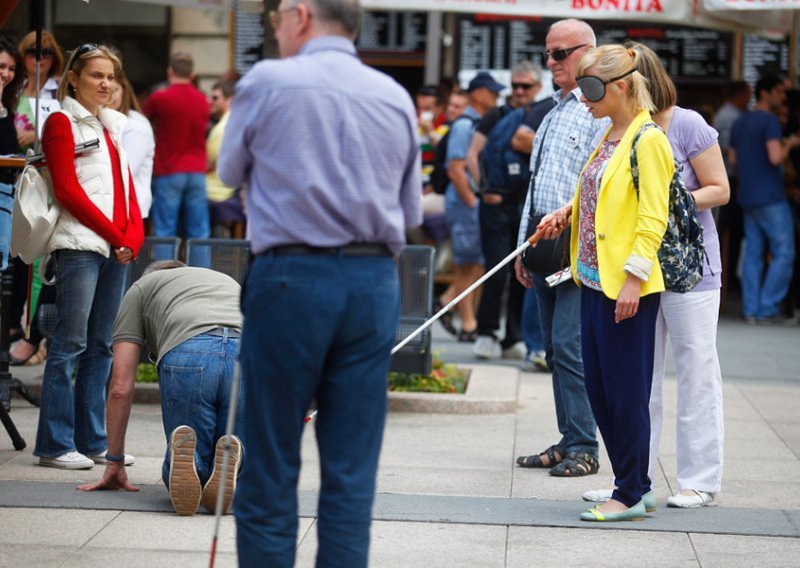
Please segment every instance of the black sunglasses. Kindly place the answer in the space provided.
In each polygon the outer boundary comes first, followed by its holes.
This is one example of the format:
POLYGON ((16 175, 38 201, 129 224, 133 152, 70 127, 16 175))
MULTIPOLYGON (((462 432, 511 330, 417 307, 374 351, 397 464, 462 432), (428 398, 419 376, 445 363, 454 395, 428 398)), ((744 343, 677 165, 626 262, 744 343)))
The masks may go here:
POLYGON ((520 83, 512 82, 511 84, 512 90, 518 89, 529 90, 533 88, 535 84, 531 83, 520 83))
MULTIPOLYGON (((41 56, 46 57, 54 57, 55 53, 54 49, 50 48, 41 48, 41 56)), ((35 47, 30 47, 25 50, 24 54, 27 56, 35 56, 36 52, 35 47)))
POLYGON ((568 57, 574 52, 579 49, 586 46, 586 44, 582 44, 577 46, 562 49, 558 49, 551 52, 549 51, 545 51, 545 62, 550 58, 557 62, 563 61, 568 57))
POLYGON ((624 78, 634 73, 637 69, 635 68, 619 76, 606 80, 600 78, 592 75, 584 75, 575 79, 584 97, 590 102, 597 102, 603 99, 606 93, 606 85, 613 82, 624 78))
POLYGON ((75 63, 85 54, 98 49, 98 45, 94 43, 85 43, 76 49, 73 56, 71 61, 70 68, 74 67, 75 63))

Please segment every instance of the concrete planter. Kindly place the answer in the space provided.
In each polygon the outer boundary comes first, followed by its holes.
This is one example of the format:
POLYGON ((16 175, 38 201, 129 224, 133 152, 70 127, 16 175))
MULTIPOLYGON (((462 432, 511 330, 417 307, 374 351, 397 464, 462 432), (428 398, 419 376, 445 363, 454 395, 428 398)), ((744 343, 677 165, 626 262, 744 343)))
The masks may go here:
MULTIPOLYGON (((463 414, 496 414, 516 412, 519 386, 519 370, 507 367, 487 365, 462 366, 470 374, 466 392, 462 394, 390 392, 388 396, 389 410, 395 412, 440 413, 463 414)), ((134 392, 133 403, 144 404, 160 404, 160 391, 157 383, 137 383, 134 392)), ((30 391, 39 397, 41 389, 41 375, 35 379, 25 381, 30 391)))

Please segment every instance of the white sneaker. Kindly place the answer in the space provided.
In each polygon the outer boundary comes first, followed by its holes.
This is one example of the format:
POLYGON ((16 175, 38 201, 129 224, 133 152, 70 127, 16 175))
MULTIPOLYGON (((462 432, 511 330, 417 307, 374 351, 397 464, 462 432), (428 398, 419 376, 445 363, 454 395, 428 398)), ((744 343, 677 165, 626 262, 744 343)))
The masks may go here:
POLYGON ((509 347, 502 350, 502 357, 505 359, 511 359, 522 360, 525 358, 526 350, 523 342, 520 341, 514 344, 509 347))
POLYGON ((605 502, 611 499, 613 493, 613 489, 602 489, 598 490, 590 490, 583 493, 582 497, 584 501, 593 502, 605 502))
POLYGON ((502 354, 502 350, 500 344, 497 339, 492 336, 488 336, 480 335, 473 345, 473 354, 480 359, 499 359, 502 354))
POLYGON ((693 489, 694 495, 685 495, 679 494, 668 497, 667 502, 668 507, 679 508, 697 508, 716 505, 714 494, 693 489))
MULTIPOLYGON (((106 458, 107 450, 105 450, 98 454, 92 455, 88 457, 95 463, 101 465, 106 465, 108 462, 106 458)), ((133 465, 135 462, 135 457, 132 455, 126 453, 124 456, 124 465, 127 466, 133 465)))
POLYGON ((91 469, 95 462, 91 459, 76 451, 72 451, 57 457, 39 457, 39 465, 43 466, 69 470, 91 469))

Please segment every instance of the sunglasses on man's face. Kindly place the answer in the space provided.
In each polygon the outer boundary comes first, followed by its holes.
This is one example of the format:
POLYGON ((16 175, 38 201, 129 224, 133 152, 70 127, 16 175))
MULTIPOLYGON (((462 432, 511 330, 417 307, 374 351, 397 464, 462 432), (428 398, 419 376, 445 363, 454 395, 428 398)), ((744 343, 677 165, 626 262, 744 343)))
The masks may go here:
POLYGON ((560 62, 568 58, 572 53, 581 48, 586 46, 586 44, 582 44, 577 46, 545 52, 545 62, 550 58, 557 62, 560 62))
POLYGON ((534 85, 533 83, 522 83, 512 82, 511 84, 512 90, 521 89, 526 91, 531 89, 535 86, 534 85))
POLYGON ((635 68, 619 76, 606 80, 600 78, 592 75, 586 75, 576 78, 577 84, 586 100, 590 102, 597 102, 603 99, 606 93, 606 85, 618 80, 622 79, 635 72, 635 68))
MULTIPOLYGON (((54 49, 50 48, 41 48, 41 57, 54 57, 55 53, 54 49)), ((35 57, 36 53, 35 47, 30 47, 24 51, 26 56, 35 57)))

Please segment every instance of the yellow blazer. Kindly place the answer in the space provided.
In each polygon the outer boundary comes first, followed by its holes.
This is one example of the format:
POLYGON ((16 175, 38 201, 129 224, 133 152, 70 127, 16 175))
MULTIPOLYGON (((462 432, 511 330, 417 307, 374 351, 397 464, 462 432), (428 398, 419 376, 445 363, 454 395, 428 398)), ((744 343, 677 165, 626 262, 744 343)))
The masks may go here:
MULTIPOLYGON (((615 301, 628 275, 623 268, 630 256, 637 256, 653 263, 648 281, 642 283, 641 296, 664 291, 663 277, 657 255, 667 226, 669 186, 674 170, 674 158, 668 139, 660 129, 650 128, 640 138, 637 149, 640 188, 638 200, 634 186, 630 161, 633 140, 643 124, 652 120, 648 111, 642 111, 633 120, 610 159, 602 177, 595 216, 595 225, 599 274, 603 294, 615 301)), ((572 210, 571 266, 573 279, 580 285, 577 275, 577 264, 581 184, 579 179, 572 210)), ((588 159, 587 164, 597 156, 599 145, 588 159)), ((603 140, 609 135, 607 130, 603 140)))

